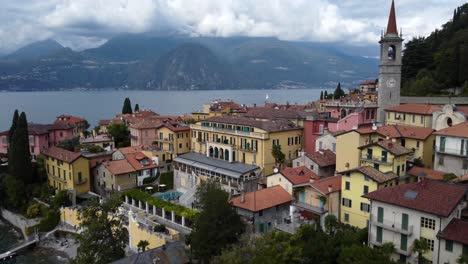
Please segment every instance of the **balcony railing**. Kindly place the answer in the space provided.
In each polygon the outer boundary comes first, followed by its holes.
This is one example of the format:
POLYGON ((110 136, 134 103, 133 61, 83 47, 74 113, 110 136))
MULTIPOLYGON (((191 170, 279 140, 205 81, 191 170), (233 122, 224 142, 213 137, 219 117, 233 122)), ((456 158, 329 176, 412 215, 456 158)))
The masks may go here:
POLYGON ((367 161, 390 165, 393 164, 394 159, 393 158, 378 156, 366 155, 368 154, 361 156, 361 161, 367 161))
POLYGON ((408 244, 405 251, 403 248, 402 250, 400 244, 395 244, 395 241, 391 240, 386 240, 385 236, 384 238, 383 236, 381 241, 377 241, 377 238, 375 233, 371 233, 369 237, 369 244, 370 244, 381 247, 384 243, 390 242, 394 244, 395 249, 398 254, 403 254, 401 255, 410 256, 412 253, 411 248, 408 244))
POLYGON ((435 148, 436 152, 452 155, 467 157, 468 157, 468 149, 464 149, 463 152, 461 148, 459 149, 447 148, 438 146, 435 148))
POLYGON ((409 236, 412 235, 413 231, 413 225, 408 225, 406 229, 403 228, 401 223, 389 221, 384 219, 383 222, 379 222, 374 220, 378 218, 377 217, 376 215, 371 216, 373 217, 372 225, 381 227, 388 230, 399 233, 404 234, 409 236))
POLYGON ((173 142, 174 140, 174 138, 166 138, 168 137, 164 138, 156 137, 155 141, 160 142, 173 142))
POLYGON ((191 128, 194 129, 211 132, 216 132, 229 134, 242 136, 255 138, 264 139, 268 139, 269 135, 267 134, 255 132, 249 132, 237 130, 226 129, 211 127, 209 127, 193 124, 192 123, 191 128))

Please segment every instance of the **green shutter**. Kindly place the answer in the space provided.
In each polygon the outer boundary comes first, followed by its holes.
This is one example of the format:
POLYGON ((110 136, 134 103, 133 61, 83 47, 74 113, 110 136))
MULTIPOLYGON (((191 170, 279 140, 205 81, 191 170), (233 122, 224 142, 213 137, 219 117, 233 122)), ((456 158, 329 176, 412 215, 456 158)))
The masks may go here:
POLYGON ((376 241, 381 243, 382 241, 382 227, 377 227, 377 234, 376 241))
POLYGON ((406 252, 407 248, 407 235, 401 234, 400 248, 401 250, 405 250, 406 252))
POLYGON ((382 207, 378 207, 378 217, 377 221, 380 223, 383 223, 384 209, 382 207))
POLYGON ((402 216, 402 229, 404 230, 408 230, 408 214, 403 213, 402 216))
POLYGON ((446 240, 445 243, 445 247, 446 251, 452 252, 453 250, 453 241, 451 240, 446 240))

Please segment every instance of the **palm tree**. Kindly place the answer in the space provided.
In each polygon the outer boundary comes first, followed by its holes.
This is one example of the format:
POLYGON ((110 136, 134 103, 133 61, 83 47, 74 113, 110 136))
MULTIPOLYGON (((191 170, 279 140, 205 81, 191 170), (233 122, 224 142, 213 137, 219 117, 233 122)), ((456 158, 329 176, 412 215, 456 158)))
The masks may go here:
POLYGON ((426 263, 427 260, 423 257, 423 254, 430 250, 426 241, 422 239, 415 239, 413 243, 413 247, 412 252, 418 254, 418 262, 419 264, 424 263, 426 263))
POLYGON ((140 251, 144 252, 149 245, 149 242, 145 240, 140 240, 138 244, 137 243, 138 251, 140 251))
POLYGON ((460 264, 468 264, 468 254, 463 254, 457 259, 457 263, 460 264))
POLYGON ((380 251, 389 258, 390 258, 392 254, 396 252, 395 245, 391 242, 387 242, 381 245, 383 246, 380 247, 380 251))

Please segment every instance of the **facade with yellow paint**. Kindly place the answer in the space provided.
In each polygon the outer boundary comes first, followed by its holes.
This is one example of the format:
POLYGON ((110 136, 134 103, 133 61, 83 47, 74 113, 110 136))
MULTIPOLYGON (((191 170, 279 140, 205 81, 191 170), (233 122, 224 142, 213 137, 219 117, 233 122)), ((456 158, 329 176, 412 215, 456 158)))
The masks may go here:
POLYGON ((397 184, 398 176, 392 172, 384 173, 370 166, 364 166, 343 172, 341 182, 341 214, 340 218, 341 222, 360 228, 364 228, 368 226, 369 220, 370 204, 368 200, 362 197, 362 196, 379 189, 397 184))
POLYGON ((287 120, 272 120, 266 121, 237 116, 223 116, 219 117, 213 117, 201 122, 191 125, 192 135, 192 152, 201 153, 213 158, 220 159, 230 162, 240 162, 259 166, 264 170, 265 174, 271 174, 276 165, 275 160, 272 154, 273 145, 280 145, 282 151, 285 155, 286 162, 291 161, 297 157, 299 151, 302 147, 302 128, 287 120))
POLYGON ((165 124, 157 128, 157 135, 154 143, 162 150, 160 151, 166 152, 166 160, 171 160, 176 157, 180 154, 185 153, 190 151, 190 145, 191 141, 190 132, 190 128, 188 125, 176 124, 165 124))
POLYGON ((45 167, 48 177, 49 186, 50 186, 57 190, 68 190, 73 196, 86 193, 90 191, 90 174, 89 161, 79 153, 72 152, 58 147, 52 147, 43 151, 42 153, 45 157, 45 167))
POLYGON ((397 143, 390 140, 380 140, 375 142, 359 147, 361 154, 360 158, 361 162, 361 166, 369 166, 374 168, 382 172, 394 172, 398 177, 406 175, 407 167, 406 169, 407 156, 411 151, 403 147, 397 143))
POLYGON ((385 113, 386 117, 385 122, 386 125, 405 125, 421 127, 432 128, 432 114, 437 111, 441 111, 441 106, 437 105, 425 104, 418 104, 413 103, 409 104, 404 104, 391 107, 385 109, 385 113))
POLYGON ((217 116, 236 115, 246 112, 246 107, 238 104, 232 101, 215 101, 211 104, 204 104, 201 111, 192 113, 192 118, 197 121, 205 120, 211 117, 217 116))

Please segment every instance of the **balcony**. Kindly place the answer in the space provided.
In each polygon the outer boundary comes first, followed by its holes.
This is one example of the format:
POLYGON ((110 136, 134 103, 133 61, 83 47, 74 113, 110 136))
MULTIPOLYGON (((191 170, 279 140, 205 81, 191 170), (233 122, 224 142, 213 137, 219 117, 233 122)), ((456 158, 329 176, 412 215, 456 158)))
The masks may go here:
POLYGON ((49 174, 48 176, 55 180, 59 181, 63 183, 66 183, 66 180, 60 177, 49 174))
POLYGON ((294 206, 303 210, 305 210, 313 213, 319 215, 321 215, 327 212, 327 210, 326 209, 322 207, 322 208, 314 206, 304 203, 300 202, 296 200, 291 204, 294 206))
POLYGON ((365 154, 367 155, 361 155, 361 161, 365 161, 382 164, 388 165, 392 165, 394 160, 395 159, 387 157, 385 158, 381 156, 374 156, 365 154))
POLYGON ((82 179, 82 180, 77 182, 76 185, 82 185, 87 183, 87 180, 86 179, 82 179))
MULTIPOLYGON (((413 231, 413 225, 408 225, 408 227, 407 229, 403 229, 401 223, 394 222, 390 221, 384 219, 383 222, 380 222, 373 220, 372 223, 373 226, 378 226, 383 228, 384 229, 410 236, 412 235, 413 231)), ((372 217, 373 219, 377 219, 377 216, 373 215, 372 217)))
POLYGON ((462 152, 462 149, 445 148, 445 147, 436 146, 435 151, 439 153, 451 155, 463 157, 468 157, 468 149, 464 149, 462 152))
POLYGON ((157 138, 153 141, 160 142, 174 142, 174 139, 172 138, 166 138, 168 137, 164 138, 156 137, 157 138))
POLYGON ((209 127, 193 124, 191 126, 192 129, 210 132, 225 133, 225 134, 236 135, 240 136, 247 137, 262 139, 267 139, 269 138, 269 134, 260 133, 256 132, 249 132, 237 130, 226 129, 211 127, 209 127))
POLYGON ((411 256, 412 252, 411 247, 408 245, 406 248, 406 250, 402 249, 400 244, 395 244, 395 242, 391 240, 385 240, 385 238, 382 238, 382 241, 377 241, 377 238, 375 233, 371 233, 369 236, 369 245, 373 245, 379 247, 380 247, 385 243, 389 242, 394 244, 396 253, 404 255, 408 257, 411 256))

